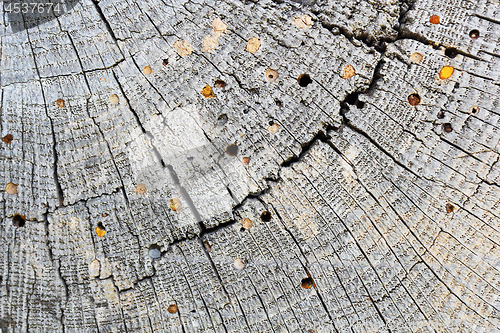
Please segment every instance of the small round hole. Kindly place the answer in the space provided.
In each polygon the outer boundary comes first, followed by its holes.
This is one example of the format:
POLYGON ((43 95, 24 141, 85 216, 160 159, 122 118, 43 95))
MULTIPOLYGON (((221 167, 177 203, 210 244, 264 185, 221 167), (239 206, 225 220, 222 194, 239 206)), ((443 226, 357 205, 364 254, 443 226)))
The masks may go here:
POLYGON ((479 110, 480 110, 479 106, 475 105, 471 107, 469 111, 470 113, 474 115, 478 114, 479 110))
POLYGON ((417 93, 413 93, 408 96, 408 101, 410 105, 415 106, 419 104, 420 104, 421 100, 419 95, 417 93))
POLYGON ((203 243, 205 248, 207 252, 210 252, 211 251, 211 247, 210 243, 206 240, 204 240, 203 243))
POLYGON ((164 66, 168 65, 169 62, 168 59, 163 59, 162 63, 164 66))
POLYGON ((272 216, 272 214, 268 211, 264 211, 263 213, 262 211, 261 217, 260 215, 261 220, 265 222, 269 222, 271 220, 272 216))
POLYGON ((276 70, 272 69, 267 69, 265 74, 268 81, 270 82, 274 82, 278 77, 278 72, 276 70))
POLYGON ((452 132, 453 129, 451 124, 449 123, 444 123, 442 126, 444 132, 448 133, 452 132))
POLYGON ((443 119, 445 116, 444 110, 443 112, 442 110, 438 112, 437 117, 439 119, 443 119))
POLYGON ((15 214, 12 221, 14 226, 19 227, 23 227, 25 225, 25 221, 26 221, 25 217, 19 214, 15 214))
POLYGON ((349 94, 345 97, 345 102, 350 105, 355 105, 358 100, 359 93, 354 92, 349 94))
POLYGON ((298 78, 298 83, 301 87, 305 87, 309 85, 309 84, 313 82, 308 74, 301 74, 298 78))
POLYGON ((228 145, 226 149, 226 153, 231 156, 236 156, 238 152, 238 146, 235 144, 230 144, 232 145, 228 145))
POLYGON ((96 234, 100 237, 104 237, 106 233, 106 230, 102 222, 98 222, 95 230, 96 234))
POLYGON ((9 134, 5 135, 2 139, 2 140, 5 144, 9 144, 11 143, 13 139, 13 135, 12 134, 9 134))
POLYGON ((274 125, 274 121, 270 120, 269 122, 269 126, 270 126, 274 125))
POLYGON ((218 81, 217 79, 214 83, 214 87, 217 88, 224 88, 226 84, 224 81, 218 79, 218 81))
POLYGON ((452 203, 447 203, 449 204, 446 204, 446 212, 448 213, 452 213, 455 209, 454 205, 450 204, 452 203))
POLYGON ((479 38, 479 31, 476 29, 474 29, 469 32, 469 37, 473 39, 475 39, 479 38))
POLYGON ((314 282, 312 278, 309 277, 307 278, 302 279, 301 284, 302 288, 307 289, 309 289, 313 287, 314 286, 314 282))
POLYGON ((217 124, 218 126, 222 126, 226 124, 228 120, 228 116, 225 114, 223 114, 219 116, 217 120, 217 124))
POLYGON ((246 229, 243 227, 241 227, 240 230, 240 232, 244 232, 246 229))
POLYGON ((149 256, 154 259, 157 259, 161 257, 161 248, 159 245, 155 244, 151 244, 149 247, 149 256))
POLYGON ((282 107, 282 102, 280 100, 276 100, 276 102, 275 100, 276 106, 281 107, 282 107))
POLYGON ((456 48, 446 48, 445 53, 446 56, 450 58, 455 58, 457 56, 458 52, 456 48))

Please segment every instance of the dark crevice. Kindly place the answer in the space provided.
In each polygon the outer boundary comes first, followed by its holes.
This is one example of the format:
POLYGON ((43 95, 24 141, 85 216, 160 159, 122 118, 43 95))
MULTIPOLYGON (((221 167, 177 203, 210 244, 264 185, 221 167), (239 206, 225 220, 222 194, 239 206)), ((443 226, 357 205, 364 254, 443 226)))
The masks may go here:
POLYGON ((329 138, 327 134, 329 130, 334 130, 338 129, 331 126, 327 126, 324 130, 320 130, 313 138, 313 139, 306 143, 302 144, 302 147, 301 151, 299 155, 295 155, 291 157, 286 160, 281 164, 280 169, 285 168, 291 167, 293 164, 301 160, 303 157, 309 150, 317 141, 325 141, 329 138))
POLYGON ((485 16, 475 13, 474 15, 479 18, 487 21, 491 23, 498 24, 500 25, 500 19, 498 20, 495 19, 490 17, 485 16))
POLYGON ((106 18, 97 0, 92 0, 92 4, 93 3, 100 18, 104 24, 108 32, 116 45, 118 49, 121 53, 120 47, 119 49, 117 41, 118 40, 115 35, 108 20, 106 18))
POLYGON ((416 0, 412 0, 408 1, 400 0, 399 3, 399 7, 400 11, 398 21, 398 25, 395 29, 398 33, 396 40, 404 39, 403 34, 403 26, 406 20, 406 14, 411 10, 412 10, 416 0))
POLYGON ((54 120, 50 117, 47 105, 47 99, 46 99, 41 80, 41 76, 35 56, 35 54, 31 40, 30 35, 28 30, 26 30, 26 34, 28 39, 28 43, 30 46, 31 52, 33 56, 33 61, 39 80, 38 80, 40 87, 41 94, 44 102, 44 107, 46 115, 49 120, 51 128, 52 141, 52 151, 54 159, 53 170, 53 177, 55 184, 58 201, 59 205, 63 205, 64 199, 63 191, 58 177, 58 156, 56 148, 57 143, 54 128, 54 120))
POLYGON ((376 84, 382 77, 381 70, 384 63, 385 65, 385 53, 383 53, 380 59, 377 63, 374 69, 371 81, 368 88, 357 90, 347 95, 340 103, 341 108, 339 113, 343 119, 343 124, 347 124, 348 120, 347 121, 346 115, 350 109, 349 105, 355 105, 358 109, 362 109, 366 103, 358 99, 360 95, 367 95, 374 90, 376 84))
MULTIPOLYGON (((54 157, 53 172, 53 176, 55 184, 57 195, 58 201, 60 205, 63 205, 64 201, 64 196, 63 192, 58 176, 58 154, 56 148, 57 143, 56 140, 54 129, 54 125, 53 121, 51 117, 47 117, 49 118, 51 128, 53 144, 52 145, 52 152, 54 157)), ((42 95, 43 93, 43 88, 42 90, 42 95)))
MULTIPOLYGON (((259 199, 260 202, 266 207, 267 205, 271 206, 279 221, 280 221, 283 228, 291 238, 300 252, 306 263, 306 265, 299 259, 298 261, 302 266, 308 277, 315 281, 307 267, 309 264, 307 257, 295 236, 289 228, 283 223, 284 219, 283 220, 278 211, 271 203, 267 204, 259 199)), ((339 332, 334 323, 334 321, 327 306, 322 297, 319 289, 315 286, 314 282, 312 282, 319 300, 323 308, 333 325, 335 332, 339 332)))
POLYGON ((221 324, 223 328, 225 333, 228 333, 228 331, 223 319, 223 316, 222 315, 218 309, 214 309, 217 313, 219 315, 220 323, 221 324))
MULTIPOLYGON (((33 272, 34 280, 32 284, 32 289, 30 294, 28 295, 27 296, 27 304, 31 304, 31 298, 32 300, 34 293, 35 295, 35 288, 37 281, 37 276, 36 271, 34 266, 32 266, 33 272)), ((31 306, 28 306, 26 312, 26 332, 29 332, 29 318, 31 306)), ((1 283, 1 279, 0 281, 1 283)))
POLYGON ((146 133, 146 131, 140 120, 140 119, 136 111, 133 109, 129 99, 124 90, 115 72, 116 71, 112 71, 114 77, 116 82, 117 83, 121 93, 125 100, 129 109, 132 113, 136 121, 140 128, 143 133, 146 133))

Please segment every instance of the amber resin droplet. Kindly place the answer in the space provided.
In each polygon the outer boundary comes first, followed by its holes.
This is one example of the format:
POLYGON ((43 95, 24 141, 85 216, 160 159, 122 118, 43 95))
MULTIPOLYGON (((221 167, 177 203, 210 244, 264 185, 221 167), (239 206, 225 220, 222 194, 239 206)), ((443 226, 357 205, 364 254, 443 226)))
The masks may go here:
POLYGON ((454 71, 454 68, 451 66, 443 66, 439 73, 439 78, 443 80, 447 79, 451 77, 454 71))
POLYGON ((432 15, 429 20, 430 23, 435 24, 439 24, 440 22, 440 17, 437 15, 432 15))
POLYGON ((202 88, 201 93, 205 98, 211 98, 215 97, 215 95, 210 85, 207 85, 202 88))

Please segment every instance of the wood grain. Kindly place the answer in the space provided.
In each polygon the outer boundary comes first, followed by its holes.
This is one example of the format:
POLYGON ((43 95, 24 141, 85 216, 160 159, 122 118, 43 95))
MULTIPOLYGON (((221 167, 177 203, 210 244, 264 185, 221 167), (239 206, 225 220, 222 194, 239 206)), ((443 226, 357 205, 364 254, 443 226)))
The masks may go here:
POLYGON ((0 328, 6 332, 495 332, 500 326, 499 280, 500 244, 500 3, 496 0, 475 1, 288 1, 80 0, 60 16, 19 27, 8 14, 0 16, 0 136, 6 139, 0 142, 0 328))

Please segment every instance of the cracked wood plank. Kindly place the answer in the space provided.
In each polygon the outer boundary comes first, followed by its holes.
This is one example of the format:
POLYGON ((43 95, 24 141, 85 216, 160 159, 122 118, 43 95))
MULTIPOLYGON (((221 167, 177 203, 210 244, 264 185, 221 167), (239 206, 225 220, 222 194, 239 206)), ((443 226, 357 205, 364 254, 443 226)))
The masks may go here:
POLYGON ((325 1, 182 1, 71 0, 66 11, 56 18, 49 13, 38 20, 9 14, 1 16, 1 76, 0 143, 0 183, 18 185, 1 191, 0 327, 6 332, 145 332, 342 332, 346 331, 449 332, 492 331, 500 326, 498 292, 500 197, 499 182, 500 46, 498 0, 446 2, 428 0, 363 2, 325 1), (453 67, 450 78, 438 78, 443 65, 453 67), (248 231, 239 223, 245 217, 253 222, 248 231), (193 50, 179 52, 179 41, 193 50), (431 15, 439 15, 439 23, 430 23, 431 15), (247 47, 248 40, 258 41, 254 49, 247 47), (208 84, 214 95, 201 93, 208 84), (213 44, 203 47, 208 35, 213 44))

